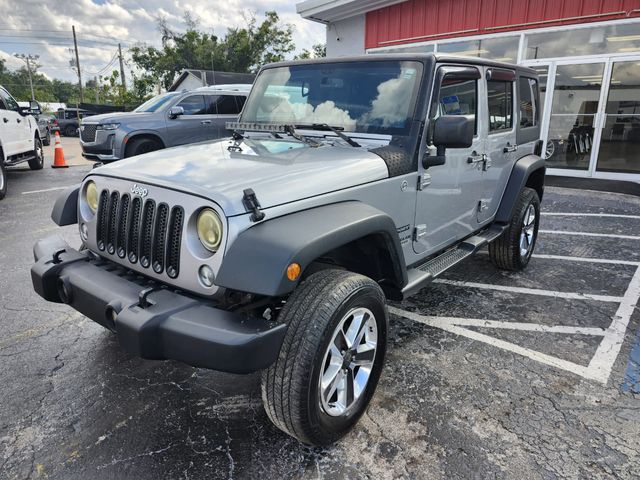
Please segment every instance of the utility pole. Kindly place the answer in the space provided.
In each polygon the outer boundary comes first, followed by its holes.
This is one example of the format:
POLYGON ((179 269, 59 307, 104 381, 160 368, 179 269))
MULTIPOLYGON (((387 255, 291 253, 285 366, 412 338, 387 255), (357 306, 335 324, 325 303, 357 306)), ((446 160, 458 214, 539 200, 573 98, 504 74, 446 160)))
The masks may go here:
POLYGON ((95 98, 96 104, 99 104, 99 92, 100 88, 98 82, 98 77, 96 76, 94 76, 94 81, 96 92, 96 96, 95 98))
POLYGON ((124 70, 124 66, 121 47, 121 45, 119 42, 118 46, 120 71, 121 81, 123 91, 123 95, 126 90, 125 75, 124 70))
POLYGON ((79 86, 79 93, 80 103, 83 103, 83 91, 81 73, 79 58, 75 26, 72 26, 73 39, 74 43, 75 55, 79 86))
POLYGON ((27 67, 30 87, 31 95, 31 100, 35 102, 35 97, 32 78, 31 62, 35 62, 39 59, 39 55, 34 56, 30 54, 27 55, 23 54, 14 54, 15 57, 21 59, 25 62, 27 67))

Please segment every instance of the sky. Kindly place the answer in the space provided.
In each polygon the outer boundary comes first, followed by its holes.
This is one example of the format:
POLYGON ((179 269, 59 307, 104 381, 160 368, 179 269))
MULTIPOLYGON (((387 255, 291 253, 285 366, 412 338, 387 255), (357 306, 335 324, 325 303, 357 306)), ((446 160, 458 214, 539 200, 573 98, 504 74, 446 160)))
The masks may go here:
POLYGON ((245 17, 248 12, 255 12, 260 22, 266 10, 276 10, 283 22, 293 25, 293 39, 297 51, 325 41, 325 26, 303 19, 295 11, 295 1, 287 0, 68 0, 55 1, 35 0, 0 0, 0 58, 6 59, 7 68, 16 69, 25 63, 13 57, 15 53, 39 55, 40 72, 50 78, 77 81, 76 72, 68 65, 74 54, 68 50, 73 47, 71 29, 74 24, 79 44, 80 63, 84 82, 98 74, 107 75, 119 65, 116 57, 117 43, 121 41, 126 58, 126 48, 141 42, 156 46, 160 46, 160 35, 157 28, 157 18, 162 16, 178 31, 184 30, 183 17, 185 10, 198 21, 200 29, 223 37, 228 27, 241 27, 246 24, 245 17))

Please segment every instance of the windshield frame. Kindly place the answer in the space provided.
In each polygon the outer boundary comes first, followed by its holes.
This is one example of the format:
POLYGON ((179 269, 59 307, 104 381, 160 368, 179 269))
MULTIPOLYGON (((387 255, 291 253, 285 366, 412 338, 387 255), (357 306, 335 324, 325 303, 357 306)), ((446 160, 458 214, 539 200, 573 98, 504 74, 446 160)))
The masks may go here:
MULTIPOLYGON (((248 119, 249 112, 252 99, 259 95, 263 95, 266 90, 258 92, 257 86, 262 76, 273 69, 291 68, 316 65, 320 68, 327 67, 334 67, 342 65, 353 67, 358 64, 386 63, 395 62, 399 64, 413 62, 417 67, 415 82, 411 93, 410 104, 406 114, 405 135, 410 136, 414 134, 413 124, 417 121, 423 121, 419 117, 424 110, 425 94, 425 77, 429 67, 424 58, 402 55, 395 56, 388 55, 377 57, 373 55, 369 57, 363 57, 356 60, 345 58, 339 58, 330 60, 281 62, 268 65, 262 68, 254 81, 254 85, 248 96, 238 122, 265 123, 271 123, 258 121, 254 118, 248 119)), ((391 132, 377 131, 361 131, 356 130, 340 130, 347 135, 357 137, 389 137, 395 134, 391 132)), ((304 122, 304 119, 296 119, 295 124, 311 123, 313 122, 304 122)), ((330 125, 339 128, 343 125, 330 125)), ((299 129, 304 130, 304 126, 300 125, 299 129)))
POLYGON ((144 102, 131 112, 136 113, 155 113, 161 111, 168 106, 172 98, 175 99, 180 98, 180 92, 166 92, 157 95, 144 102), (154 101, 161 103, 153 110, 139 110, 144 106, 148 104, 152 106, 154 101))

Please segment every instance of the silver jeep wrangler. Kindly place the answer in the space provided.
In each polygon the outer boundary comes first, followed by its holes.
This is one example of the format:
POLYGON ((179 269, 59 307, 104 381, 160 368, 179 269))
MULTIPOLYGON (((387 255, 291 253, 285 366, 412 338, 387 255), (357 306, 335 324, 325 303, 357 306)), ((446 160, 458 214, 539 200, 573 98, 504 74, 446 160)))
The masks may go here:
POLYGON ((262 370, 262 394, 266 411, 277 427, 307 444, 326 445, 344 436, 363 414, 375 390, 384 362, 388 328, 387 299, 397 301, 419 290, 443 272, 486 246, 496 267, 517 271, 527 266, 535 246, 545 174, 539 138, 540 106, 536 71, 522 67, 477 59, 433 55, 401 54, 279 63, 261 69, 238 123, 227 124, 234 137, 218 141, 154 152, 93 169, 79 186, 69 189, 56 203, 51 217, 59 225, 77 224, 83 247, 77 251, 56 236, 36 243, 32 278, 35 291, 48 301, 64 302, 116 334, 123 349, 145 359, 175 359, 197 367, 240 373, 262 370))

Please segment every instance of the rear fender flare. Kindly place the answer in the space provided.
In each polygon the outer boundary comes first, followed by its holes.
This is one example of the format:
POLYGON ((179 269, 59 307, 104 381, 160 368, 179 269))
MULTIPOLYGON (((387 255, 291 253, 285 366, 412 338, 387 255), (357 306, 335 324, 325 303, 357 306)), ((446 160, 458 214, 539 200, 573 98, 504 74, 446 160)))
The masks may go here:
POLYGON ((544 188, 545 160, 536 155, 528 155, 519 159, 515 164, 513 168, 496 214, 495 221, 498 223, 509 223, 511 219, 518 198, 523 188, 529 186, 536 190, 541 200, 544 188))

